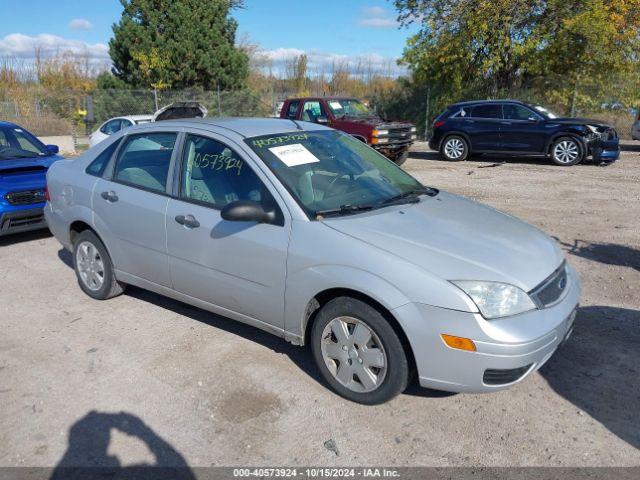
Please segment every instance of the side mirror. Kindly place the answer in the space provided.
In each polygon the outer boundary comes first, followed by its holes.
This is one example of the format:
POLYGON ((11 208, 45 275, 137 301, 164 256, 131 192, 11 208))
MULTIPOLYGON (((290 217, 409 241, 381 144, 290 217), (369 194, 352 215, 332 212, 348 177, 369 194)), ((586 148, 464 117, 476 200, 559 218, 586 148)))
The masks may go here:
POLYGON ((51 154, 58 154, 59 152, 59 147, 56 145, 46 145, 46 150, 51 154))
POLYGON ((221 212, 221 216, 224 220, 231 221, 256 222, 259 223, 273 223, 276 219, 276 215, 275 211, 266 211, 260 203, 258 202, 246 200, 242 200, 230 203, 223 208, 221 212))
POLYGON ((538 118, 534 117, 529 117, 528 120, 529 122, 534 123, 538 123, 540 120, 538 118))
POLYGON ((329 121, 327 117, 325 116, 318 116, 315 121, 316 123, 324 125, 328 125, 329 123, 329 121))

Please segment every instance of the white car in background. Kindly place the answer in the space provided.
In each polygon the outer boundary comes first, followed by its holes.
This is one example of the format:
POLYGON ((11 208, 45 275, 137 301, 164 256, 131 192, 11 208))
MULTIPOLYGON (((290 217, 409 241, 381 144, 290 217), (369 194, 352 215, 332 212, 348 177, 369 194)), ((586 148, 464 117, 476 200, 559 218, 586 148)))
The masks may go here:
POLYGON ((93 147, 113 134, 125 128, 135 125, 151 122, 154 116, 152 115, 132 115, 128 116, 116 117, 106 121, 95 131, 90 135, 89 140, 90 147, 93 147))

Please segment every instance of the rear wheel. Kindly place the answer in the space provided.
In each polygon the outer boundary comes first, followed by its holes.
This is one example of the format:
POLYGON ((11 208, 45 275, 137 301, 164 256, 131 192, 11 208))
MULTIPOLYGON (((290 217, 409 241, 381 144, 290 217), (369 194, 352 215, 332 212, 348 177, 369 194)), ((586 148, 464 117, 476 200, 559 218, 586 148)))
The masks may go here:
POLYGON ((403 346, 397 334, 381 313, 371 306, 359 300, 348 297, 339 297, 327 303, 319 312, 312 327, 311 338, 313 355, 320 372, 333 389, 343 397, 356 402, 369 405, 383 403, 395 397, 406 388, 409 377, 409 366, 403 346))
POLYGON ((74 240, 73 255, 73 262, 78 282, 82 290, 92 298, 102 300, 111 298, 121 294, 126 286, 116 280, 111 260, 109 255, 105 247, 98 237, 92 231, 86 230, 78 234, 74 240))
POLYGON ((446 138, 442 144, 441 149, 441 153, 444 157, 446 159, 450 161, 463 161, 467 159, 469 155, 469 145, 465 138, 457 135, 453 135, 446 138))
POLYGON ((551 150, 551 159, 556 165, 563 166, 571 166, 580 163, 584 156, 583 147, 578 140, 572 137, 561 137, 553 143, 551 150))

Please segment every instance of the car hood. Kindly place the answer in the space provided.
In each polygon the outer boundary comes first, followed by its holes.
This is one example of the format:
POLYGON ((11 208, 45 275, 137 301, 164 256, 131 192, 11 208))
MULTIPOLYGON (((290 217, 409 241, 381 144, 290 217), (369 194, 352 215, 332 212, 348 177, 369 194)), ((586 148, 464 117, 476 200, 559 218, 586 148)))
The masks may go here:
POLYGON ((58 155, 51 155, 53 156, 10 159, 0 159, 0 190, 9 190, 13 191, 17 190, 35 188, 44 188, 47 169, 56 161, 63 159, 63 157, 58 155))
POLYGON ((614 128, 614 126, 600 120, 584 118, 579 118, 561 117, 559 118, 549 119, 548 121, 552 123, 565 124, 575 124, 590 125, 598 127, 614 128))
POLYGON ((536 228, 522 221, 484 205, 446 192, 440 192, 436 197, 422 197, 420 203, 389 207, 357 215, 338 217, 322 220, 326 225, 336 230, 400 257, 445 280, 479 280, 505 282, 529 291, 549 276, 562 262, 564 257, 556 242, 536 228))

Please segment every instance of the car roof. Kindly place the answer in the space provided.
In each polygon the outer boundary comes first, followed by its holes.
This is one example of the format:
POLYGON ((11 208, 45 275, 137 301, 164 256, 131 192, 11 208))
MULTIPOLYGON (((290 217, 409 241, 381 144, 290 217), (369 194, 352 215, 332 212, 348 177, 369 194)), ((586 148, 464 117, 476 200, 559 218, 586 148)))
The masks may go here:
POLYGON ((1 121, 0 119, 0 127, 8 127, 13 128, 18 127, 20 126, 16 124, 11 122, 5 121, 1 121))
POLYGON ((329 130, 329 128, 315 123, 300 121, 293 121, 288 119, 272 118, 234 117, 226 117, 216 118, 206 117, 201 118, 166 120, 138 125, 126 130, 132 131, 152 130, 164 127, 188 127, 206 130, 211 128, 212 131, 216 128, 229 130, 243 137, 248 137, 295 132, 297 130, 309 131, 314 130, 329 130))
POLYGON ((118 119, 126 119, 134 121, 143 120, 149 120, 153 118, 153 114, 145 115, 125 115, 111 118, 107 121, 118 119))
POLYGON ((501 103, 514 103, 524 105, 528 105, 524 102, 519 100, 509 99, 493 99, 489 100, 485 100, 465 101, 455 103, 450 105, 450 107, 460 107, 474 105, 490 104, 501 103))

